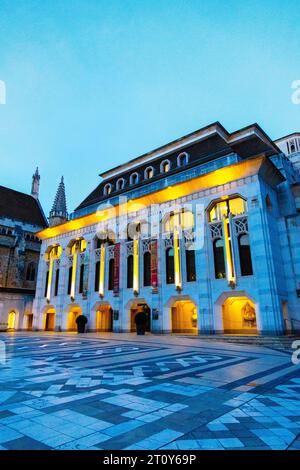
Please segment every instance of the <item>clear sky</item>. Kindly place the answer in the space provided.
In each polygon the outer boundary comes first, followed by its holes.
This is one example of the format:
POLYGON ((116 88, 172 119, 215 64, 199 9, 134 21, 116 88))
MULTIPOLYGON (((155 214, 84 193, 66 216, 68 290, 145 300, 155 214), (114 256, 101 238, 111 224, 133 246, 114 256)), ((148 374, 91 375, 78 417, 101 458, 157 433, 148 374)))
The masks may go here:
POLYGON ((101 0, 0 0, 0 79, 6 82, 6 105, 0 105, 0 184, 26 192, 30 191, 32 173, 38 164, 41 175, 41 201, 48 214, 61 175, 65 176, 69 211, 73 210, 99 182, 99 173, 217 120, 231 131, 257 121, 273 139, 300 129, 300 107, 291 102, 291 83, 300 78, 300 15, 299 0, 101 0))

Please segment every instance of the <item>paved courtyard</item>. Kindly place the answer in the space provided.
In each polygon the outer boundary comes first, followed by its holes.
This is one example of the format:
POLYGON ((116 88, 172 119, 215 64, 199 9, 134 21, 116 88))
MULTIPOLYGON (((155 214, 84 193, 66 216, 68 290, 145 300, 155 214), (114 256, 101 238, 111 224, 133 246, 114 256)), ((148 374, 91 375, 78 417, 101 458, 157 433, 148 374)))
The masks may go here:
POLYGON ((155 450, 160 449, 189 450, 206 449, 300 449, 300 366, 292 365, 290 351, 177 336, 150 336, 141 337, 123 334, 91 334, 80 336, 69 334, 12 333, 0 335, 6 346, 7 361, 0 366, 0 449, 88 449, 92 450, 135 449, 155 450))

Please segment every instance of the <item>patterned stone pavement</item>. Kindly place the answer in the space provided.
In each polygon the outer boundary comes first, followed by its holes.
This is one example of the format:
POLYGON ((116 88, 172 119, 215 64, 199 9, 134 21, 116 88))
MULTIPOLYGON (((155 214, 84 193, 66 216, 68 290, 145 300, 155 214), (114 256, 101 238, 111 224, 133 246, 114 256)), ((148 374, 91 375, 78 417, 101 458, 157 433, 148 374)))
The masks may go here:
POLYGON ((137 449, 155 450, 160 449, 188 450, 209 449, 300 449, 300 366, 292 365, 290 351, 253 346, 233 344, 174 336, 144 336, 109 334, 89 334, 81 336, 70 334, 11 333, 0 335, 0 341, 4 341, 7 355, 6 363, 0 364, 0 449, 88 449, 92 450, 137 449))

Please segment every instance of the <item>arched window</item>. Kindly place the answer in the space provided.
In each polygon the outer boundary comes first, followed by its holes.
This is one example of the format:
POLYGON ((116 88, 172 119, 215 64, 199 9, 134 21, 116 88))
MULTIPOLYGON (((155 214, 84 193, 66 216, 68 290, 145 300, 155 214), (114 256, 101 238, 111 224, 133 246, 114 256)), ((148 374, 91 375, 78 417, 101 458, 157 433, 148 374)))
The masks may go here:
POLYGON ((185 152, 183 152, 179 154, 177 158, 177 163, 178 167, 181 167, 187 165, 189 157, 189 155, 185 152))
POLYGON ((247 202, 243 198, 239 197, 235 197, 230 199, 229 198, 222 201, 216 202, 213 207, 209 212, 209 218, 210 222, 220 221, 224 217, 228 217, 229 213, 230 213, 234 216, 246 213, 247 211, 247 202))
POLYGON ((80 271, 79 288, 79 293, 83 293, 84 274, 85 269, 85 265, 83 264, 82 263, 80 267, 80 271))
POLYGON ((151 179, 154 175, 154 171, 153 167, 147 167, 145 170, 144 175, 145 179, 151 179))
POLYGON ((58 267, 56 270, 55 277, 55 281, 54 296, 56 297, 58 294, 59 279, 60 271, 58 267))
POLYGON ((108 196, 111 192, 112 191, 112 187, 110 183, 109 183, 105 185, 104 188, 103 192, 104 196, 108 196))
POLYGON ((144 267, 143 276, 143 283, 145 287, 151 285, 151 255, 148 251, 144 253, 143 262, 143 269, 144 267))
POLYGON ((166 173, 170 171, 171 165, 169 160, 165 160, 161 162, 160 169, 161 173, 166 173))
POLYGON ((173 284, 175 280, 174 271, 174 249, 170 247, 166 251, 166 283, 169 284, 173 284))
POLYGON ((114 271, 115 261, 112 257, 109 262, 109 267, 108 284, 108 290, 113 290, 114 286, 114 271))
POLYGON ((134 185, 138 183, 139 179, 139 177, 138 173, 134 173, 130 175, 130 185, 134 185))
POLYGON ((127 288, 132 288, 133 286, 133 261, 134 263, 133 255, 129 255, 127 258, 127 288))
POLYGON ((33 262, 30 262, 27 267, 26 274, 26 280, 29 281, 35 281, 36 272, 35 265, 33 262))
POLYGON ((187 278, 187 282, 191 282, 196 281, 196 270, 195 255, 195 251, 186 249, 185 254, 186 252, 186 264, 187 278))
POLYGON ((97 261, 95 265, 95 284, 94 289, 96 293, 99 289, 100 275, 100 261, 97 261))
POLYGON ((124 189, 125 184, 125 180, 122 178, 121 178, 117 180, 116 187, 117 191, 124 189))
POLYGON ((252 275, 253 273, 251 254, 249 238, 248 234, 243 234, 238 237, 238 241, 239 255, 240 261, 241 275, 243 276, 252 275))
POLYGON ((224 247, 222 239, 216 239, 213 244, 214 260, 215 271, 215 275, 216 279, 221 279, 226 277, 225 259, 224 256, 224 247))

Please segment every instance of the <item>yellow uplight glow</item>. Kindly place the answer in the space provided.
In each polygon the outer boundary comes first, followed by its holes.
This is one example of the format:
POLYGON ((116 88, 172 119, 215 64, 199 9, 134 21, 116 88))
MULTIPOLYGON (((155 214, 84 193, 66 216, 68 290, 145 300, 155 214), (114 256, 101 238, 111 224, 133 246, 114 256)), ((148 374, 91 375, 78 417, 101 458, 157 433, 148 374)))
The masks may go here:
POLYGON ((133 244, 134 242, 134 269, 133 286, 133 290, 136 295, 139 291, 139 268, 138 249, 138 240, 139 239, 135 238, 133 244))
POLYGON ((99 286, 99 294, 102 298, 104 295, 104 284, 105 266, 105 248, 104 244, 101 244, 100 259, 100 267, 99 286))
POLYGON ((48 302, 50 302, 51 294, 52 279, 53 271, 53 264, 54 260, 53 255, 52 257, 50 253, 49 270, 48 278, 47 293, 46 298, 48 302))
POLYGON ((75 250, 73 255, 72 272, 71 291, 70 296, 73 301, 75 299, 76 281, 76 277, 77 259, 77 251, 75 250))
POLYGON ((37 233, 37 236, 42 239, 46 239, 50 238, 91 225, 99 223, 126 213, 130 214, 153 204, 160 204, 169 201, 175 200, 186 195, 230 182, 238 179, 257 174, 266 159, 265 157, 257 157, 257 158, 237 163, 201 176, 185 182, 179 183, 170 187, 155 191, 139 198, 111 207, 86 215, 56 226, 48 228, 37 233))
POLYGON ((231 282, 235 282, 234 266, 231 247, 231 240, 229 236, 229 219, 224 217, 223 222, 224 239, 225 243, 226 262, 227 268, 227 278, 229 283, 231 282))
POLYGON ((179 236, 178 230, 176 227, 174 230, 174 261, 175 281, 175 285, 177 289, 181 289, 182 286, 181 281, 181 274, 180 257, 179 236))

